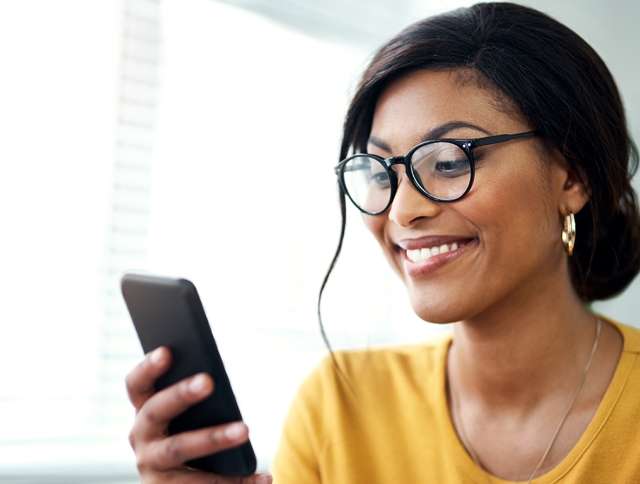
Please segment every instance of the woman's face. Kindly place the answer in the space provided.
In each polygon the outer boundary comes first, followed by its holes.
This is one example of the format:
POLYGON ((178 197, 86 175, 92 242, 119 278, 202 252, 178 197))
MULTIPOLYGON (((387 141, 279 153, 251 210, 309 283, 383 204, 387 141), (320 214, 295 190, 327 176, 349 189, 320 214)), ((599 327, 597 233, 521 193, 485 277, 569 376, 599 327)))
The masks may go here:
MULTIPOLYGON (((585 202, 583 192, 567 178, 567 171, 545 151, 537 138, 524 138, 476 149, 476 178, 470 191, 463 199, 450 203, 435 203, 418 193, 406 176, 403 167, 396 165, 399 184, 395 199, 387 211, 377 216, 364 216, 365 223, 380 244, 391 265, 405 283, 415 312, 424 320, 435 322, 450 322, 472 318, 501 302, 525 300, 531 293, 549 287, 550 278, 569 280, 561 238, 561 214, 569 210, 577 212, 585 202), (429 251, 430 257, 422 260, 428 253, 416 249, 438 247, 439 254, 429 251)), ((375 109, 367 152, 386 157, 403 155, 422 140, 426 133, 453 122, 460 125, 440 134, 439 138, 474 138, 527 131, 531 129, 519 116, 499 107, 495 96, 459 71, 440 71, 418 70, 393 81, 381 95, 375 109)))

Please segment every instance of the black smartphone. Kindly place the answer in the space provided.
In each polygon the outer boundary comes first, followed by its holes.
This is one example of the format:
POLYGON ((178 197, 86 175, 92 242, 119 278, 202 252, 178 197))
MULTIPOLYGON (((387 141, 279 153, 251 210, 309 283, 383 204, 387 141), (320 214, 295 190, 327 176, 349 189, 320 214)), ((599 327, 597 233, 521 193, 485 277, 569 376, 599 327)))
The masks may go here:
MULTIPOLYGON (((144 353, 149 352, 160 346, 167 346, 172 352, 172 362, 168 371, 157 379, 154 389, 159 390, 200 372, 207 372, 214 380, 214 392, 173 419, 169 424, 168 431, 171 435, 190 430, 242 420, 240 412, 209 324, 195 286, 189 280, 139 274, 127 273, 121 278, 121 290, 144 353)), ((250 442, 248 441, 239 446, 186 462, 188 466, 205 471, 228 476, 247 476, 256 472, 256 457, 250 442)))

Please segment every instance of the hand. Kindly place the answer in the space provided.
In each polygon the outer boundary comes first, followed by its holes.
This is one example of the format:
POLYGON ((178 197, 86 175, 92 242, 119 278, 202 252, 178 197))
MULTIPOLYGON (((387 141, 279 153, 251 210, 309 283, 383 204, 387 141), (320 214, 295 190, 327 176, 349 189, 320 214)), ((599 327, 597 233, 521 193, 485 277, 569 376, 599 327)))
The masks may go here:
POLYGON ((201 373, 180 381, 160 391, 154 391, 153 382, 170 367, 171 353, 166 347, 160 347, 147 355, 126 377, 126 385, 129 398, 136 411, 136 417, 129 435, 129 441, 136 455, 137 468, 143 483, 154 484, 158 483, 219 484, 268 484, 272 482, 271 475, 256 475, 245 477, 225 477, 193 469, 183 464, 187 461, 240 445, 248 440, 248 429, 244 423, 237 422, 180 433, 168 437, 167 430, 169 421, 189 407, 203 399, 212 392, 214 382, 208 374, 201 373))

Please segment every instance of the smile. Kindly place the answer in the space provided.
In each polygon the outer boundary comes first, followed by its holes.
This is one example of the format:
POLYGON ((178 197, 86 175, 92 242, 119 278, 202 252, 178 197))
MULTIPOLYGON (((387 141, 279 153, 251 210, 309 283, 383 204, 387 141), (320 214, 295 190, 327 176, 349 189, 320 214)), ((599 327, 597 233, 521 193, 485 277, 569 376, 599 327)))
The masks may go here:
POLYGON ((432 272, 459 257, 466 252, 472 247, 477 245, 478 240, 474 238, 470 239, 462 239, 447 243, 442 243, 435 245, 425 247, 402 250, 404 266, 406 273, 412 277, 419 277, 424 276, 432 272))

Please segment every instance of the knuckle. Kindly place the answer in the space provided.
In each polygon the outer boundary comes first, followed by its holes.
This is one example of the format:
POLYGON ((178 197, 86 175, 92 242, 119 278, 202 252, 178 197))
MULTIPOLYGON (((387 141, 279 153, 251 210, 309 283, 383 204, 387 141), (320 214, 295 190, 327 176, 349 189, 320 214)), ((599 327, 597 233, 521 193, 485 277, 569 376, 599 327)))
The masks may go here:
POLYGON ((125 385, 130 394, 133 388, 133 372, 131 372, 127 374, 125 378, 125 385))
POLYGON ((181 463, 185 460, 184 457, 182 447, 179 442, 177 438, 169 438, 166 443, 164 447, 164 458, 173 463, 181 463))
POLYGON ((175 398, 181 403, 190 403, 192 394, 191 390, 189 388, 189 384, 193 380, 189 379, 182 383, 175 393, 175 398))
POLYGON ((160 423, 160 419, 158 415, 155 410, 151 407, 147 406, 145 406, 140 413, 141 413, 144 420, 147 424, 155 425, 159 423, 160 423))
POLYGON ((211 440, 218 446, 222 446, 227 443, 228 439, 224 433, 224 429, 220 428, 215 430, 210 434, 210 436, 211 440))
POLYGON ((135 432, 132 430, 131 430, 128 435, 128 441, 131 448, 135 451, 136 447, 136 439, 135 432))
POLYGON ((147 456, 146 458, 146 453, 138 452, 136 454, 136 467, 139 473, 141 474, 150 468, 149 462, 147 456))

